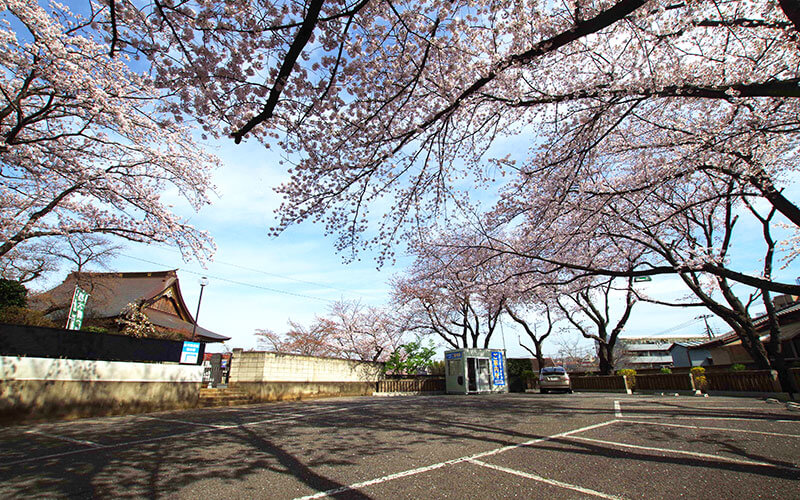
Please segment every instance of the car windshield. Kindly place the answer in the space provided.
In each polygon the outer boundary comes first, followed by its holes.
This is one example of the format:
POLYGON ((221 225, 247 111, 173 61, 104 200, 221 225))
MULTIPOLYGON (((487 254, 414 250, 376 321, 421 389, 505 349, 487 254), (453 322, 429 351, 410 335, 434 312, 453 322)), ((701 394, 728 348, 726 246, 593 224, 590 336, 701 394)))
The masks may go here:
POLYGON ((564 368, 560 367, 547 367, 542 369, 541 373, 545 375, 561 375, 566 374, 566 370, 564 368))

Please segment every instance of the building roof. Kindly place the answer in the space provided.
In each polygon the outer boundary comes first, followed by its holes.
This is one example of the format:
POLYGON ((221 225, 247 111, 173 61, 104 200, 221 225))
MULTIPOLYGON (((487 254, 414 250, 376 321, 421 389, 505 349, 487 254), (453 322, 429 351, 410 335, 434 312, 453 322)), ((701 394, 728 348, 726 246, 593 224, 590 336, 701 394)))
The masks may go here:
MULTIPOLYGON (((736 332, 731 331, 722 335, 696 342, 679 342, 674 344, 691 349, 704 348, 734 343, 740 340, 736 332)), ((800 301, 796 301, 785 307, 776 311, 776 315, 780 323, 782 319, 786 319, 791 314, 800 312, 800 301)), ((781 340, 795 337, 800 331, 800 325, 794 325, 791 321, 781 325, 781 340), (792 323, 793 328, 786 328, 792 323)), ((758 331, 767 328, 769 316, 765 313, 752 319, 757 332, 758 331)), ((761 334, 761 341, 768 339, 768 334, 761 334)))
POLYGON ((650 343, 648 344, 624 344, 624 348, 628 351, 634 352, 637 351, 667 351, 672 344, 668 343, 650 343))
MULTIPOLYGON (((31 298, 31 307, 47 311, 63 311, 69 307, 76 284, 89 293, 85 314, 85 318, 110 319, 120 317, 130 303, 141 304, 141 310, 154 325, 190 336, 195 326, 195 321, 184 301, 181 293, 176 270, 163 271, 115 273, 79 272, 70 273, 64 281, 53 289, 31 298)), ((196 336, 200 341, 211 342, 221 342, 231 338, 216 333, 196 325, 196 336)))
POLYGON ((698 346, 707 343, 711 339, 705 338, 707 339, 700 339, 691 341, 677 342, 673 343, 669 348, 669 351, 676 346, 678 346, 686 348, 690 348, 698 346))

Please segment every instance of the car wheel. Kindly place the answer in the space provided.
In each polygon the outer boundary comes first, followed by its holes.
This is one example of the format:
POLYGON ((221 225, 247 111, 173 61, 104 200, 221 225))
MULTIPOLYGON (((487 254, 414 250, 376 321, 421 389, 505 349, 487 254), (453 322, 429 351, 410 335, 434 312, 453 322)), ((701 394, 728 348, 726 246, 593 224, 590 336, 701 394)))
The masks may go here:
POLYGON ((573 392, 573 390, 572 389, 569 389, 568 388, 567 393, 572 394, 573 392))

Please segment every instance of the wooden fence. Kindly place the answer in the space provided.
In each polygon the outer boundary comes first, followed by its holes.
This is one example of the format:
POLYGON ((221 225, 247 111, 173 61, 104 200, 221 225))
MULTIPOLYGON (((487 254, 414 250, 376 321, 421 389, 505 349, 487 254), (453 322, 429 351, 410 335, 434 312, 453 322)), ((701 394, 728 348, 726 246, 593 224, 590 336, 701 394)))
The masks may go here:
POLYGON ((768 370, 747 370, 735 372, 713 372, 705 374, 707 386, 705 390, 712 391, 756 392, 781 392, 781 388, 777 376, 777 372, 768 370))
POLYGON ((570 378, 573 390, 615 391, 625 391, 626 387, 625 376, 612 375, 610 376, 573 376, 570 378))
POLYGON ((682 391, 694 389, 691 380, 690 375, 684 374, 662 374, 640 375, 637 372, 636 379, 636 390, 648 391, 653 390, 678 390, 682 391))
POLYGON ((414 393, 421 392, 445 392, 445 378, 420 378, 418 379, 381 380, 376 383, 376 392, 394 393, 399 392, 410 392, 414 393))

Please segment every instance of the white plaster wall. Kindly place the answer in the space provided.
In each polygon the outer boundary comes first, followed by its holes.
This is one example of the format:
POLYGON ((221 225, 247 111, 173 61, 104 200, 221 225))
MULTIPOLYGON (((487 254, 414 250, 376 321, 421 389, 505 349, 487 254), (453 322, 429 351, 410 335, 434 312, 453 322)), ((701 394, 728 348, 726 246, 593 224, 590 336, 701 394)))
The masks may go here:
POLYGON ((202 365, 186 365, 84 360, 0 356, 0 380, 5 381, 41 380, 52 381, 91 381, 114 382, 202 382, 203 369, 202 365))

